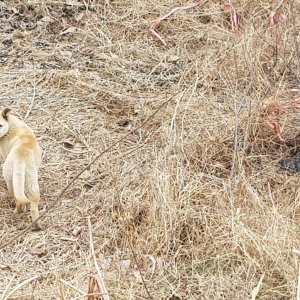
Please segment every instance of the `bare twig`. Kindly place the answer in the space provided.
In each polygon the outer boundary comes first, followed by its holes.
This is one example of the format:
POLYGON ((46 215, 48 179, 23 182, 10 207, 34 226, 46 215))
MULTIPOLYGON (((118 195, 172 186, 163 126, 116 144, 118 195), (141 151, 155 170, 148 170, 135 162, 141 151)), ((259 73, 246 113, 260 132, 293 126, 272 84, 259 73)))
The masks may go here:
POLYGON ((137 267, 143 283, 143 285, 148 295, 149 299, 153 300, 153 298, 149 291, 147 286, 145 280, 138 263, 137 257, 132 244, 130 239, 129 238, 129 237, 125 231, 123 229, 123 231, 127 238, 129 243, 130 249, 134 259, 135 263, 137 267))
POLYGON ((77 287, 76 287, 67 281, 62 279, 60 279, 60 283, 61 282, 66 285, 70 287, 75 290, 82 295, 86 295, 86 293, 81 290, 77 287))
POLYGON ((32 96, 30 105, 25 115, 24 120, 26 120, 30 113, 33 107, 36 95, 36 76, 34 71, 34 76, 32 85, 33 87, 33 94, 32 96))

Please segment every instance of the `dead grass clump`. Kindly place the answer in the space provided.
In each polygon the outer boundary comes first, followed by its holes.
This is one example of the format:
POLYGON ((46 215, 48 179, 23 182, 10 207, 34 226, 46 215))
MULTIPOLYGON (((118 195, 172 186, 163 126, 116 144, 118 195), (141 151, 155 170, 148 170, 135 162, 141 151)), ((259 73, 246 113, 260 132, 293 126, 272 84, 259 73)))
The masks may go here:
MULTIPOLYGON (((250 1, 232 1, 239 18, 238 32, 232 32, 230 13, 219 1, 206 2, 200 9, 178 12, 162 22, 157 29, 168 44, 165 48, 149 32, 149 27, 158 17, 183 4, 179 1, 80 1, 25 1, 11 0, 0 3, 0 51, 2 104, 10 107, 36 131, 44 151, 40 180, 43 210, 52 205, 59 193, 74 176, 98 154, 132 130, 128 136, 81 175, 43 220, 45 230, 39 233, 27 233, 0 251, 0 299, 88 299, 88 285, 96 270, 93 256, 90 250, 92 232, 95 255, 111 299, 136 299, 149 297, 145 285, 153 299, 290 299, 296 297, 300 247, 298 224, 299 213, 298 178, 279 171, 277 161, 298 151, 295 143, 281 143, 267 123, 279 101, 288 103, 299 95, 280 94, 280 90, 298 88, 298 67, 299 21, 296 17, 300 7, 297 3, 250 1), (138 128, 169 96, 179 92, 177 96, 155 115, 142 128, 138 128), (275 16, 276 27, 270 29, 271 11, 278 12, 275 16), (278 18, 282 14, 288 16, 287 22, 278 18), (88 228, 88 216, 92 224, 88 228)), ((1 210, 0 247, 28 223, 30 216, 12 217, 13 201, 7 197, 4 181, 0 179, 1 210)), ((281 115, 281 124, 287 139, 298 135, 298 111, 290 109, 281 115)), ((97 292, 96 285, 90 285, 90 290, 97 292)))

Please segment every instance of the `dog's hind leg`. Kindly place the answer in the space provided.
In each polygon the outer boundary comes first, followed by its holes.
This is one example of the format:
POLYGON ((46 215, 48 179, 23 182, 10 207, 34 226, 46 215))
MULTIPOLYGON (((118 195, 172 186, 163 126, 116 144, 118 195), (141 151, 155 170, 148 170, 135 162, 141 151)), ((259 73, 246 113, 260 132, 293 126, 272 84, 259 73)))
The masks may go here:
POLYGON ((16 206, 15 213, 19 214, 19 213, 23 212, 24 208, 26 204, 30 204, 30 200, 26 197, 25 192, 25 168, 26 168, 25 164, 20 163, 16 163, 13 167, 13 175, 12 182, 13 194, 15 198, 16 204, 16 206))
MULTIPOLYGON (((3 172, 4 178, 6 182, 7 188, 10 195, 13 196, 16 200, 16 204, 15 213, 18 214, 22 212, 23 212, 25 205, 18 201, 17 200, 17 199, 14 192, 13 181, 13 163, 10 162, 10 160, 6 160, 3 165, 3 172)), ((19 199, 19 194, 18 197, 19 199)))
POLYGON ((29 200, 30 198, 31 208, 31 213, 32 221, 34 222, 32 230, 35 231, 41 230, 41 229, 40 225, 38 221, 36 221, 39 217, 39 210, 38 206, 40 199, 40 194, 39 192, 35 192, 35 193, 30 195, 29 200))
POLYGON ((13 196, 14 195, 13 192, 13 188, 12 181, 10 180, 6 180, 7 187, 9 194, 13 196))
POLYGON ((41 229, 40 224, 36 221, 39 217, 39 209, 38 207, 40 199, 39 185, 38 182, 38 172, 35 168, 31 168, 29 167, 26 174, 26 185, 28 192, 28 197, 30 202, 31 208, 31 214, 32 220, 34 223, 32 230, 36 231, 41 229))

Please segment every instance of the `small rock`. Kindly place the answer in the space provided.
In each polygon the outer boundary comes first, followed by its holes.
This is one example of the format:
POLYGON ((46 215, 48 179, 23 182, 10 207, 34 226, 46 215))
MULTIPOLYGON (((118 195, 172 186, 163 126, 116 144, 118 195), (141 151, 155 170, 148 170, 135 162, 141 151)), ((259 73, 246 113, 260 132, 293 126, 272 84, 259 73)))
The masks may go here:
POLYGON ((284 159, 280 161, 279 162, 280 167, 283 169, 293 173, 299 173, 300 171, 300 153, 293 158, 288 159, 284 159))

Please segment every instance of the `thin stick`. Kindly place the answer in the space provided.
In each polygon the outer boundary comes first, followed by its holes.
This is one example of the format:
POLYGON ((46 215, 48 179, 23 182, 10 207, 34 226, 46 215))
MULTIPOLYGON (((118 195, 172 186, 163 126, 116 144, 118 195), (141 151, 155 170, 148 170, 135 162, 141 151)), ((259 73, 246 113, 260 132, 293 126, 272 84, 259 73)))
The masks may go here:
POLYGON ((60 278, 60 282, 61 282, 66 285, 70 287, 78 292, 83 295, 86 295, 86 293, 81 290, 65 280, 61 279, 60 278))
POLYGON ((22 282, 22 283, 18 285, 10 292, 8 294, 4 299, 4 300, 6 299, 10 299, 10 296, 22 287, 27 284, 34 280, 36 280, 38 277, 38 275, 36 275, 32 277, 22 282))
POLYGON ((243 103, 240 103, 240 104, 238 108, 236 102, 235 105, 235 121, 234 138, 234 147, 232 163, 231 171, 231 175, 230 176, 232 180, 234 175, 235 169, 237 155, 238 145, 238 135, 239 119, 240 113, 243 103))
POLYGON ((35 101, 36 91, 36 76, 34 71, 33 85, 32 83, 33 87, 33 94, 32 96, 30 105, 28 109, 24 118, 25 121, 29 115, 30 114, 33 107, 35 101))
POLYGON ((92 227, 91 223, 90 216, 88 216, 88 224, 89 234, 90 246, 91 254, 93 258, 95 267, 97 272, 97 276, 96 278, 97 280, 100 293, 103 299, 104 300, 110 300, 110 298, 107 290, 105 286, 105 282, 104 281, 95 255, 93 238, 92 233, 92 227))
POLYGON ((275 11, 279 9, 282 5, 284 0, 280 0, 276 8, 275 7, 275 11))
POLYGON ((11 279, 10 280, 10 281, 3 292, 1 298, 1 300, 4 300, 5 299, 5 295, 10 287, 12 283, 12 282, 14 279, 16 275, 13 275, 11 279))
POLYGON ((296 254, 300 256, 300 251, 294 248, 293 250, 292 248, 292 252, 295 254, 296 254))
POLYGON ((262 285, 262 282, 264 278, 265 274, 263 274, 260 279, 257 285, 252 291, 251 299, 254 300, 256 300, 257 295, 258 296, 260 289, 262 285))
POLYGON ((123 231, 127 238, 129 243, 130 249, 134 259, 135 263, 137 267, 143 283, 145 289, 147 293, 149 298, 152 300, 153 300, 153 298, 150 293, 147 287, 145 280, 138 263, 137 257, 132 244, 129 238, 129 237, 125 231, 123 229, 123 231))
POLYGON ((7 241, 0 245, 0 250, 10 245, 18 238, 24 235, 24 233, 30 230, 34 224, 40 220, 42 218, 52 209, 53 209, 65 193, 80 176, 88 169, 102 156, 113 148, 122 141, 126 139, 129 135, 133 134, 136 130, 138 130, 142 128, 167 104, 176 96, 182 92, 177 92, 159 106, 138 128, 132 130, 120 139, 113 143, 107 148, 99 154, 85 167, 72 179, 60 193, 57 197, 39 217, 38 219, 37 219, 29 225, 22 231, 7 241))
POLYGON ((297 298, 295 299, 300 300, 300 267, 299 269, 298 277, 297 292, 297 298))

